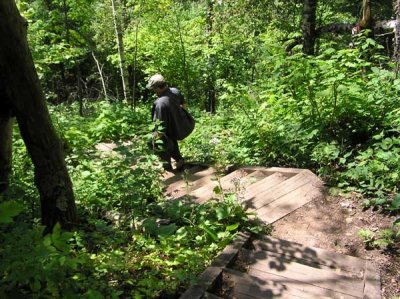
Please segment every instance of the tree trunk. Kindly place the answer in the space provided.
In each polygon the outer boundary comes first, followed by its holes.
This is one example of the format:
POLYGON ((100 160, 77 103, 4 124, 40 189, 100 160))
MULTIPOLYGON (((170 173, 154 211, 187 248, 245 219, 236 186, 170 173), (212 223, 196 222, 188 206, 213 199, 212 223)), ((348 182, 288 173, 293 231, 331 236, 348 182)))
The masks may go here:
POLYGON ((119 61, 120 73, 122 85, 124 99, 127 103, 128 101, 128 89, 127 91, 128 86, 127 81, 128 83, 127 76, 125 70, 124 48, 123 41, 123 34, 118 17, 115 2, 115 0, 111 0, 112 6, 113 20, 116 37, 117 45, 118 49, 119 61))
POLYGON ((368 29, 373 30, 373 22, 371 6, 371 0, 363 0, 362 7, 362 20, 360 21, 360 25, 362 29, 368 29))
POLYGON ((138 38, 140 19, 140 15, 139 15, 135 28, 135 46, 134 57, 133 74, 132 101, 132 107, 136 112, 136 102, 137 104, 136 98, 137 78, 136 79, 137 67, 138 47, 138 38))
MULTIPOLYGON (((4 116, 0 116, 0 194, 8 190, 9 182, 9 176, 11 171, 12 151, 12 126, 13 122, 11 117, 4 116)), ((2 109, 5 108, 1 106, 2 109)))
POLYGON ((186 94, 188 98, 192 98, 192 95, 190 87, 189 77, 187 67, 186 51, 182 33, 182 31, 180 19, 180 12, 176 10, 176 15, 177 29, 180 41, 181 48, 182 52, 182 68, 184 76, 185 82, 186 94))
POLYGON ((9 101, 10 107, 17 120, 21 134, 34 165, 35 183, 39 191, 41 202, 42 223, 47 227, 47 233, 58 222, 65 228, 70 228, 77 218, 74 198, 71 181, 66 167, 61 143, 52 124, 45 100, 26 39, 26 21, 20 16, 14 0, 1 0, 0 8, 0 90, 4 90, 6 97, 9 101))
POLYGON ((104 96, 107 101, 108 99, 106 84, 104 79, 103 70, 102 72, 103 67, 100 64, 93 51, 92 52, 92 56, 96 64, 102 85, 103 91, 104 96))
MULTIPOLYGON (((211 113, 215 113, 216 109, 216 95, 215 86, 214 63, 214 54, 208 54, 207 87, 207 100, 206 111, 211 113)), ((208 40, 208 48, 211 50, 213 46, 212 38, 213 22, 213 0, 208 0, 206 20, 207 25, 206 29, 208 40)))
POLYGON ((304 3, 302 19, 303 44, 303 53, 307 55, 314 55, 316 35, 316 16, 317 0, 304 0, 304 3))
POLYGON ((396 17, 395 34, 394 50, 393 55, 394 59, 396 62, 396 74, 398 74, 400 62, 400 0, 396 0, 395 3, 394 9, 396 17))

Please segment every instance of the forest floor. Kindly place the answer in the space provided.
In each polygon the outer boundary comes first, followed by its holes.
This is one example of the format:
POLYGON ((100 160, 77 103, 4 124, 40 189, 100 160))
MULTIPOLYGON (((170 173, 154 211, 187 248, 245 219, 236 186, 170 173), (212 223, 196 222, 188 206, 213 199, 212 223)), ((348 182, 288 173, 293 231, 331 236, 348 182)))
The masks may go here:
POLYGON ((369 229, 374 232, 376 232, 381 229, 390 228, 396 217, 381 214, 371 210, 363 210, 360 206, 359 200, 355 197, 345 198, 338 196, 328 196, 322 200, 316 200, 304 206, 278 221, 274 223, 272 236, 299 243, 305 245, 330 250, 344 254, 371 260, 380 272, 381 278, 381 293, 383 299, 396 299, 400 298, 400 244, 397 244, 396 250, 388 251, 376 249, 367 249, 362 239, 358 235, 359 229, 369 229))

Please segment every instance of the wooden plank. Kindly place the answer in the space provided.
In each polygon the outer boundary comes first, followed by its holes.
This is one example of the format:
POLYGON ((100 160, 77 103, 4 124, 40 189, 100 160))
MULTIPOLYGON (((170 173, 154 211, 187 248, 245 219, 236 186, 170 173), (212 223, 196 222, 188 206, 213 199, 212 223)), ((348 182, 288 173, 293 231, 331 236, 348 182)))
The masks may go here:
POLYGON ((292 260, 302 264, 324 269, 330 269, 339 275, 353 277, 361 279, 364 275, 365 269, 365 260, 358 258, 341 254, 317 248, 304 246, 300 244, 270 237, 264 237, 264 240, 253 240, 252 245, 257 252, 262 250, 281 255, 287 259, 292 259, 292 260))
POLYGON ((379 273, 370 261, 366 261, 366 269, 364 279, 364 290, 363 295, 364 293, 364 299, 380 299, 381 297, 381 292, 380 275, 379 273))
POLYGON ((223 298, 208 292, 205 292, 202 298, 203 299, 223 299, 223 298))
MULTIPOLYGON (((267 256, 270 258, 289 263, 293 262, 301 264, 306 266, 315 268, 320 269, 334 273, 343 277, 344 278, 348 277, 349 278, 363 280, 363 275, 364 269, 358 272, 352 272, 342 268, 334 267, 326 265, 324 260, 320 260, 316 257, 310 258, 306 257, 311 253, 306 253, 304 258, 297 258, 296 256, 292 256, 288 254, 281 254, 269 251, 259 250, 255 249, 253 252, 255 256, 267 256)), ((350 268, 352 267, 346 264, 346 268, 350 268)), ((360 261, 364 264, 365 261, 360 259, 360 261)))
MULTIPOLYGON (((217 180, 214 181, 206 185, 191 192, 191 195, 196 202, 201 203, 202 203, 214 197, 214 188, 219 185, 217 180)), ((223 189, 224 190, 226 190, 234 188, 234 184, 233 181, 238 179, 241 180, 243 179, 251 173, 241 170, 237 170, 221 178, 220 177, 220 182, 223 189)))
POLYGON ((283 174, 289 178, 294 176, 304 170, 305 169, 291 168, 271 167, 248 166, 247 166, 241 168, 243 169, 253 171, 259 170, 265 173, 266 176, 271 175, 275 173, 279 173, 283 174))
POLYGON ((248 261, 250 269, 280 276, 288 279, 295 280, 324 289, 350 296, 362 298, 364 289, 364 283, 361 279, 341 276, 332 271, 310 267, 305 265, 279 258, 268 256, 268 253, 264 251, 255 253, 246 249, 242 249, 241 254, 246 261, 248 261))
POLYGON ((279 173, 275 173, 262 179, 249 186, 245 192, 244 197, 244 202, 247 208, 255 208, 252 204, 252 203, 257 195, 269 189, 270 189, 286 180, 288 178, 284 175, 279 173))
POLYGON ((211 181, 211 177, 215 174, 216 170, 212 168, 207 168, 207 169, 189 174, 185 180, 184 174, 181 174, 179 180, 172 183, 167 186, 165 193, 167 196, 171 196, 177 198, 187 194, 189 188, 189 192, 199 188, 205 185, 211 181), (190 184, 187 186, 187 182, 190 184))
POLYGON ((307 170, 303 170, 302 172, 291 178, 279 184, 272 188, 266 190, 256 195, 254 199, 251 201, 251 205, 255 208, 249 210, 256 210, 264 206, 269 204, 283 196, 303 186, 311 183, 317 187, 322 187, 322 182, 321 184, 319 180, 314 174, 307 170))
POLYGON ((250 239, 250 234, 243 232, 239 232, 231 244, 225 247, 225 248, 217 257, 211 264, 201 275, 198 282, 193 285, 182 294, 180 298, 183 299, 194 299, 201 298, 207 290, 211 288, 220 277, 222 272, 222 269, 232 263, 233 259, 237 256, 239 250, 241 250, 244 245, 248 243, 250 239))
POLYGON ((180 299, 198 299, 202 298, 205 292, 214 284, 221 274, 222 272, 222 268, 220 267, 208 267, 202 274, 200 277, 199 282, 193 285, 183 293, 180 297, 180 299))
POLYGON ((235 258, 236 258, 239 250, 246 244, 250 241, 250 236, 248 233, 240 232, 235 238, 233 242, 225 247, 224 249, 211 264, 211 266, 216 267, 226 267, 232 263, 235 258))
POLYGON ((256 210, 257 216, 265 222, 268 223, 272 223, 287 215, 297 209, 301 207, 307 203, 318 198, 323 198, 324 195, 321 189, 311 183, 308 183, 280 197, 266 205, 256 210))
POLYGON ((233 282, 234 288, 233 293, 237 298, 241 298, 245 295, 255 298, 293 298, 316 299, 341 298, 344 299, 354 299, 355 297, 342 294, 308 284, 304 284, 304 282, 289 279, 276 275, 254 270, 249 270, 252 272, 246 273, 224 268, 222 277, 225 277, 233 282))
MULTIPOLYGON (((166 176, 163 183, 167 186, 184 179, 183 178, 184 172, 182 171, 178 171, 178 172, 174 170, 175 171, 172 171, 166 172, 166 176), (169 175, 172 174, 173 174, 173 176, 169 175)), ((202 171, 205 169, 207 169, 208 168, 203 166, 197 165, 194 166, 189 168, 185 170, 187 174, 192 175, 197 172, 202 171)))

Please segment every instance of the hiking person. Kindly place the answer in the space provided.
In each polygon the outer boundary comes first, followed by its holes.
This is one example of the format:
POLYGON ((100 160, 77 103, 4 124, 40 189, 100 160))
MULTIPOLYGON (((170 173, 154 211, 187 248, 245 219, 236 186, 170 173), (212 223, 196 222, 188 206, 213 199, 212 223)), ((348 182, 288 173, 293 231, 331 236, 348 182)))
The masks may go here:
MULTIPOLYGON (((151 89, 157 94, 158 98, 153 104, 151 114, 153 122, 161 122, 156 127, 153 133, 152 147, 163 162, 164 170, 172 171, 171 158, 176 161, 176 170, 182 170, 184 166, 184 160, 180 152, 178 141, 184 138, 180 137, 187 131, 182 121, 182 111, 186 112, 183 108, 185 104, 185 101, 183 96, 177 88, 169 87, 163 76, 159 74, 155 74, 150 78, 146 87, 147 89, 151 89), (161 140, 161 143, 157 143, 157 140, 161 140)), ((194 129, 192 128, 189 134, 194 129)))

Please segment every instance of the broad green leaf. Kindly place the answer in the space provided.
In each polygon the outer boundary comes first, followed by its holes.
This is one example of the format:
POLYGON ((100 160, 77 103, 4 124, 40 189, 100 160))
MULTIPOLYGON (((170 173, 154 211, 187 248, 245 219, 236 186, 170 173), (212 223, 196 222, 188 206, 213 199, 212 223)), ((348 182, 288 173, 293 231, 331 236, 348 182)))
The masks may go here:
POLYGON ((14 220, 12 218, 20 214, 24 208, 23 205, 14 201, 5 201, 7 202, 0 203, 0 223, 10 223, 14 220))
POLYGON ((227 232, 228 231, 232 231, 236 230, 239 226, 239 223, 235 223, 235 224, 230 225, 226 227, 227 232))
POLYGON ((398 194, 394 199, 391 204, 390 207, 391 210, 399 210, 400 208, 400 194, 398 194))
POLYGON ((208 226, 207 225, 203 223, 199 227, 205 231, 214 241, 218 241, 218 237, 216 232, 208 226))
POLYGON ((158 228, 157 233, 158 236, 160 236, 164 237, 172 235, 176 230, 177 227, 175 223, 171 223, 173 224, 166 225, 162 225, 158 228))
POLYGON ((216 210, 217 219, 220 220, 227 218, 229 216, 229 212, 227 207, 225 206, 220 206, 222 207, 218 207, 216 210))

